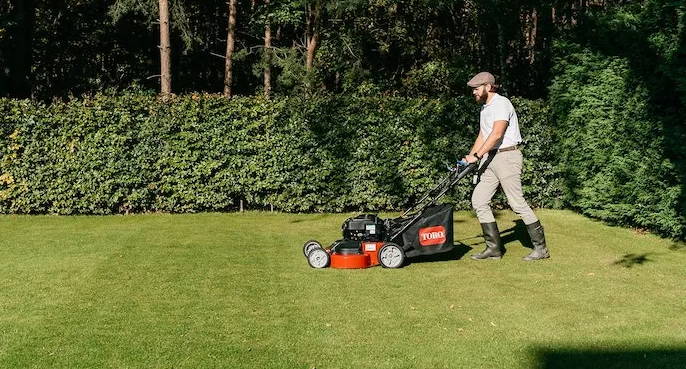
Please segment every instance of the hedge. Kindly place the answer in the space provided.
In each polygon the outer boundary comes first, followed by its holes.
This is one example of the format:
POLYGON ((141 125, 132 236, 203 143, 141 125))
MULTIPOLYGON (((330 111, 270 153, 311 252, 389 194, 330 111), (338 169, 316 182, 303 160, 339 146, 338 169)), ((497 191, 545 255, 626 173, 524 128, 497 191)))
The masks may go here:
MULTIPOLYGON (((565 203, 582 213, 615 224, 648 229, 665 236, 682 239, 686 233, 686 222, 683 179, 679 176, 674 159, 670 159, 666 149, 670 146, 666 137, 667 130, 673 130, 673 123, 651 110, 648 88, 632 73, 630 62, 622 57, 609 56, 572 44, 557 44, 558 55, 553 73, 556 77, 552 84, 550 98, 558 134, 560 169, 564 181, 565 203)), ((681 141, 674 150, 686 154, 681 141)))
MULTIPOLYGON (((32 214, 107 214, 141 212, 235 211, 240 200, 252 208, 274 207, 285 212, 319 212, 400 210, 406 206, 445 174, 445 162, 454 162, 469 149, 477 133, 478 106, 469 98, 443 99, 325 97, 264 99, 257 97, 242 97, 228 100, 216 95, 183 95, 164 102, 149 94, 124 93, 116 96, 100 95, 46 105, 36 102, 0 99, 0 122, 2 126, 0 172, 0 212, 32 214)), ((527 196, 533 207, 551 207, 560 206, 561 184, 554 162, 553 132, 547 106, 540 101, 513 99, 518 111, 523 132, 527 139, 524 185, 527 196)), ((471 187, 466 180, 445 199, 468 210, 471 187)), ((505 206, 504 197, 495 199, 495 206, 505 206)))

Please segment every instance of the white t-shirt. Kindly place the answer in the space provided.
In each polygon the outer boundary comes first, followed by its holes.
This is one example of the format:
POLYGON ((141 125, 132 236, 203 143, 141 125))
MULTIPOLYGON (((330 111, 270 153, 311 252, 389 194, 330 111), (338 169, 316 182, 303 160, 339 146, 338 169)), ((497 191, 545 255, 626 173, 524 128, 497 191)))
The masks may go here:
POLYGON ((495 144, 494 149, 509 147, 521 143, 522 139, 519 128, 518 118, 514 108, 509 99, 496 93, 489 104, 484 104, 481 109, 480 118, 480 128, 483 139, 486 140, 491 133, 493 129, 494 122, 500 120, 507 121, 508 125, 501 142, 495 144))

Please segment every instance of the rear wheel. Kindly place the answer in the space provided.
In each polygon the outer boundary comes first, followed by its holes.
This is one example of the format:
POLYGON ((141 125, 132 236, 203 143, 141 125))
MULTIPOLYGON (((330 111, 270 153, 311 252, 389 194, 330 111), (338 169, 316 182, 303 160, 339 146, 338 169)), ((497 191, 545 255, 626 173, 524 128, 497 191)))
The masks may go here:
POLYGON ((308 257, 310 252, 315 249, 319 248, 320 249, 322 248, 321 244, 318 241, 314 240, 310 240, 306 242, 305 242, 303 246, 303 252, 305 257, 308 257))
POLYGON ((321 248, 315 248, 309 252, 307 259, 309 264, 313 268, 325 268, 329 266, 330 262, 330 256, 328 252, 321 248))
POLYGON ((405 260, 405 255, 403 249, 399 245, 392 243, 385 243, 379 251, 378 256, 378 260, 381 266, 385 268, 400 268, 404 264, 405 260))

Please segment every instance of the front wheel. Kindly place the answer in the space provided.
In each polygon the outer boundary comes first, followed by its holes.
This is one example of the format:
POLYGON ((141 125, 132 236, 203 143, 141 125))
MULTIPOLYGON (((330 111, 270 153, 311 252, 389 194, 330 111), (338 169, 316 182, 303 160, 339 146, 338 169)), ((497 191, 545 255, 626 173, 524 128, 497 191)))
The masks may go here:
POLYGON ((315 248, 309 252, 307 259, 309 264, 313 268, 325 268, 329 266, 330 262, 330 257, 329 253, 325 250, 321 248, 315 248))
POLYGON ((399 245, 392 243, 385 243, 379 251, 378 255, 378 259, 381 266, 385 268, 400 268, 404 264, 405 260, 405 255, 403 249, 399 245))

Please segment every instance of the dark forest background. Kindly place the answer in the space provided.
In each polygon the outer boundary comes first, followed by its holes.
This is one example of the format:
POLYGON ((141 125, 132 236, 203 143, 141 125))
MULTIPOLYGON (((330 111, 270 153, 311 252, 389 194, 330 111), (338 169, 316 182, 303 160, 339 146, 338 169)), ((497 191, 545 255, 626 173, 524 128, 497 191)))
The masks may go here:
MULTIPOLYGON (((546 97, 554 77, 555 58, 569 51, 571 43, 608 56, 629 58, 632 71, 647 84, 664 86, 666 91, 684 92, 684 2, 673 0, 618 1, 492 0, 477 1, 445 0, 287 0, 217 1, 168 0, 171 20, 172 92, 223 92, 230 3, 235 3, 235 21, 232 88, 236 95, 263 94, 265 67, 271 72, 269 83, 274 94, 288 95, 301 92, 304 87, 320 92, 366 95, 389 94, 409 96, 464 94, 464 82, 473 73, 487 69, 499 77, 507 94, 533 98, 546 97), (269 28, 269 45, 265 47, 265 31, 269 28), (311 68, 307 64, 307 57, 313 58, 311 68)), ((0 5, 0 95, 48 100, 112 89, 138 88, 159 90, 159 44, 158 0, 1 0, 0 5)))

